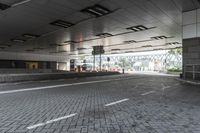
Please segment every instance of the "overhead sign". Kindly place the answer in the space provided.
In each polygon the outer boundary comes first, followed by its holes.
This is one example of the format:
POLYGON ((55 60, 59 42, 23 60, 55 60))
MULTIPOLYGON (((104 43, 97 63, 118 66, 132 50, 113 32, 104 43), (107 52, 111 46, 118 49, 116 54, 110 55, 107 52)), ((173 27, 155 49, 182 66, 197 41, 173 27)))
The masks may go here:
POLYGON ((104 47, 102 46, 93 46, 92 56, 93 55, 97 55, 106 53, 105 52, 104 47))

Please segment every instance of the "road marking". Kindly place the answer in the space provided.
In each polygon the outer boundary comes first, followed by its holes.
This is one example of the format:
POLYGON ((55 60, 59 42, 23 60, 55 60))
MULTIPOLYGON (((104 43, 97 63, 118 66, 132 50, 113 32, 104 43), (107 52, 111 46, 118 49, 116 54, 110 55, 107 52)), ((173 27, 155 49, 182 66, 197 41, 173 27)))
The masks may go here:
MULTIPOLYGON (((106 82, 117 81, 121 80, 120 81, 123 79, 109 79, 107 80, 99 80, 93 81, 83 82, 68 84, 64 84, 56 85, 48 86, 38 87, 30 88, 22 89, 14 90, 4 91, 0 91, 0 95, 3 94, 15 93, 20 92, 30 91, 39 90, 54 88, 63 87, 72 86, 81 85, 88 84, 99 83, 106 82)), ((125 80, 130 79, 132 78, 125 78, 125 80)))
POLYGON ((127 98, 127 99, 123 99, 115 102, 110 103, 105 105, 106 107, 114 105, 120 103, 130 100, 127 98))
POLYGON ((31 126, 27 127, 27 129, 30 129, 28 130, 32 129, 43 126, 49 124, 53 123, 54 122, 55 122, 66 119, 73 117, 78 114, 76 113, 68 115, 67 116, 61 117, 47 121, 43 123, 41 123, 31 126))
POLYGON ((154 91, 151 91, 141 94, 143 96, 148 95, 156 92, 154 91))

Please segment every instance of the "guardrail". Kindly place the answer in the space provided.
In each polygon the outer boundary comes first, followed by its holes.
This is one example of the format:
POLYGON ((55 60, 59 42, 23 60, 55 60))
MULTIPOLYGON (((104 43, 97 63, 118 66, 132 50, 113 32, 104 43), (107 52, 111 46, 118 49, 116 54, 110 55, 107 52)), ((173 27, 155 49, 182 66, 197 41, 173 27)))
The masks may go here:
POLYGON ((199 75, 200 75, 200 64, 188 64, 184 66, 184 79, 188 78, 187 77, 188 72, 189 73, 192 74, 192 79, 195 80, 196 80, 196 76, 199 75))

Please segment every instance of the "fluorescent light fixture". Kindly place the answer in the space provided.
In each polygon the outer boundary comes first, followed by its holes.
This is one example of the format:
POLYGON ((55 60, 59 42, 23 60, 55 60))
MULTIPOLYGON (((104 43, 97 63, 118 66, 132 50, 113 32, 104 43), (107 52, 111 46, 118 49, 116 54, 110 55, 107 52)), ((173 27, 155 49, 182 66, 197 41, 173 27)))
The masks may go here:
POLYGON ((91 6, 81 10, 81 12, 88 14, 92 16, 97 17, 103 16, 108 14, 112 12, 108 9, 98 4, 95 5, 91 6))
POLYGON ((64 44, 73 44, 78 42, 75 41, 70 41, 72 40, 68 41, 65 41, 64 44))
POLYGON ((164 50, 161 48, 155 48, 157 49, 152 49, 157 51, 160 50, 164 50))
POLYGON ((104 37, 109 37, 114 36, 112 34, 108 33, 99 33, 101 34, 97 34, 96 36, 106 38, 104 37))
POLYGON ((24 43, 26 41, 22 39, 12 39, 11 41, 19 43, 24 43))
POLYGON ((15 3, 11 5, 13 7, 21 5, 31 1, 32 0, 22 0, 22 1, 15 3))
POLYGON ((136 25, 138 26, 133 26, 126 29, 129 30, 134 30, 132 31, 137 32, 142 31, 150 29, 142 25, 136 25))
POLYGON ((74 25, 74 24, 71 23, 63 20, 57 20, 52 22, 49 24, 56 26, 64 28, 68 28, 74 25))
POLYGON ((41 36, 39 35, 38 35, 26 33, 27 34, 23 34, 23 37, 29 38, 33 39, 31 38, 36 38, 41 36))
POLYGON ((181 43, 178 42, 168 42, 170 43, 166 43, 166 45, 176 45, 181 43))
POLYGON ((111 49, 111 51, 120 51, 120 49, 111 49))
POLYGON ((169 38, 163 35, 161 36, 159 36, 151 37, 152 40, 159 40, 166 39, 169 38))
POLYGON ((138 43, 134 40, 127 40, 129 41, 125 41, 123 42, 127 44, 134 43, 138 43))
POLYGON ((0 3, 0 10, 5 10, 9 8, 10 8, 10 6, 6 4, 0 3))
POLYGON ((152 47, 152 45, 144 45, 146 46, 141 46, 144 47, 152 47))

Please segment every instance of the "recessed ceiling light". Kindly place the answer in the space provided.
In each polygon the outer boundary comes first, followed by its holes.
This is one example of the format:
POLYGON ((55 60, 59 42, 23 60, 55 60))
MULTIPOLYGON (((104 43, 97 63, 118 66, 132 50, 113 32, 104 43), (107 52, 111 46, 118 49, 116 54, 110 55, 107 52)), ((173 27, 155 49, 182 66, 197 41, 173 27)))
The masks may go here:
POLYGON ((74 24, 71 23, 63 20, 57 20, 55 21, 50 23, 51 25, 58 26, 64 28, 68 28, 74 25, 74 24))
POLYGON ((166 45, 172 45, 181 44, 178 42, 168 42, 170 43, 166 43, 166 45))
POLYGON ((144 45, 146 46, 141 46, 144 47, 152 47, 152 45, 144 45))
POLYGON ((164 36, 159 36, 151 37, 152 40, 158 40, 167 39, 169 37, 167 37, 163 35, 164 36))
POLYGON ((97 17, 103 16, 108 14, 112 12, 108 9, 98 4, 97 4, 93 6, 91 6, 81 10, 81 12, 88 14, 92 16, 97 17))
POLYGON ((78 42, 74 41, 70 41, 72 40, 68 41, 63 42, 67 44, 73 44, 78 42))
POLYGON ((12 6, 10 6, 6 4, 0 3, 0 10, 5 10, 11 7, 12 6))
POLYGON ((38 35, 26 33, 27 34, 23 34, 24 37, 29 38, 36 38, 41 36, 39 35, 38 35))
POLYGON ((12 7, 18 6, 26 3, 32 1, 30 0, 22 0, 16 3, 12 4, 12 7))
POLYGON ((155 50, 164 50, 161 48, 155 48, 157 49, 152 49, 155 50))
POLYGON ((129 41, 124 41, 124 43, 128 44, 132 43, 136 43, 136 41, 134 40, 127 40, 129 41))
POLYGON ((120 49, 111 49, 111 51, 120 51, 120 49))
POLYGON ((105 38, 106 37, 114 36, 112 34, 108 33, 99 33, 101 34, 97 34, 96 36, 105 38))
POLYGON ((12 39, 11 41, 19 43, 24 43, 26 41, 22 39, 12 39))
POLYGON ((138 26, 133 26, 126 29, 131 30, 133 30, 135 32, 143 31, 146 30, 150 29, 142 25, 136 25, 138 26))

